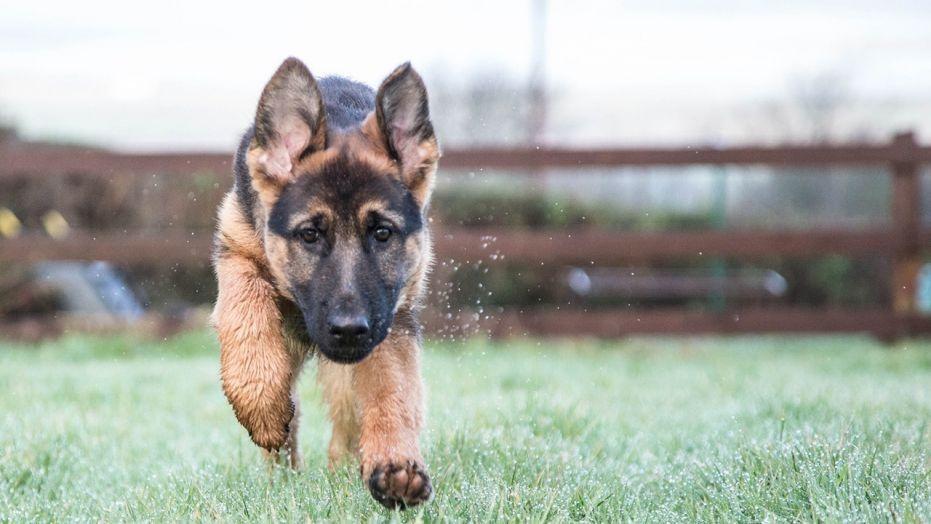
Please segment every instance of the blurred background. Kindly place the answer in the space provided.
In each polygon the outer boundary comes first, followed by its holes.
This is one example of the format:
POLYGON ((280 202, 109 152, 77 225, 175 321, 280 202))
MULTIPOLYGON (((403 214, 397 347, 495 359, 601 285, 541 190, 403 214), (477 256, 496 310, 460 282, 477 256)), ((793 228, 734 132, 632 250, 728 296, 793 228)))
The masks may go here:
POLYGON ((4 6, 0 21, 0 334, 24 338, 53 336, 68 330, 136 327, 160 333, 203 324, 217 290, 208 261, 216 206, 232 182, 229 161, 240 133, 250 124, 259 92, 283 58, 297 55, 319 76, 338 73, 376 86, 397 64, 410 59, 428 82, 433 120, 445 152, 431 213, 438 256, 425 320, 434 337, 553 335, 616 337, 634 333, 866 331, 885 339, 931 332, 931 266, 926 265, 931 217, 931 149, 923 145, 931 130, 931 3, 916 1, 719 1, 703 2, 598 1, 253 3, 163 2, 149 6, 110 1, 66 3, 43 0, 4 6))

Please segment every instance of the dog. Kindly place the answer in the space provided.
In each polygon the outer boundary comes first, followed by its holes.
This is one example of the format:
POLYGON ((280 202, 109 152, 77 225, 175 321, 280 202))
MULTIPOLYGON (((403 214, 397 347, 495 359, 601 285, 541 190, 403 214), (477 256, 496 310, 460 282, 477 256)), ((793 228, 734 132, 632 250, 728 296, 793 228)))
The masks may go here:
POLYGON ((219 207, 214 259, 219 295, 211 318, 221 346, 221 384, 237 418, 268 457, 289 459, 291 467, 299 468, 297 379, 304 363, 316 354, 318 378, 333 427, 328 452, 330 467, 349 457, 358 458, 363 481, 376 501, 390 508, 407 508, 429 500, 433 489, 418 443, 424 417, 423 385, 420 375, 421 329, 418 319, 433 254, 426 217, 440 153, 430 117, 425 83, 408 62, 395 69, 376 90, 342 77, 315 78, 301 60, 288 57, 274 73, 260 96, 253 125, 244 135, 234 158, 234 184, 219 207))

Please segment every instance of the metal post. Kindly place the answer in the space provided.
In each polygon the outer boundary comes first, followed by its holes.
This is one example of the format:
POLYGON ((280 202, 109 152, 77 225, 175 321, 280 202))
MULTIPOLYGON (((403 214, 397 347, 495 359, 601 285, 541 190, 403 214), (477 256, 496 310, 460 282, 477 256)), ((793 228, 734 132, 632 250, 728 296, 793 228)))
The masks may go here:
POLYGON ((532 0, 532 29, 531 67, 529 81, 529 90, 530 106, 528 126, 528 143, 533 146, 541 145, 546 124, 547 112, 547 101, 545 84, 546 36, 547 0, 532 0))
MULTIPOLYGON (((713 183, 712 222, 712 227, 717 230, 724 230, 727 226, 727 171, 725 166, 717 166, 713 175, 713 183)), ((712 261, 712 274, 717 278, 718 288, 710 297, 710 304, 713 311, 717 313, 722 313, 728 308, 724 288, 724 283, 727 276, 727 261, 722 258, 717 258, 712 261)))

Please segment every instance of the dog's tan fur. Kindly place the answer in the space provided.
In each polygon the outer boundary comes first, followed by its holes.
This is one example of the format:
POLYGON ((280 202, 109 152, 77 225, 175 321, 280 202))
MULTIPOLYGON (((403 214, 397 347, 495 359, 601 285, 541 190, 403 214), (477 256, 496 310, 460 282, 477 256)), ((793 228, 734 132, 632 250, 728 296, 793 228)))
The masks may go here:
MULTIPOLYGON (((282 281, 281 268, 288 264, 286 251, 260 230, 279 194, 282 180, 262 174, 261 159, 266 152, 254 142, 246 158, 263 211, 257 228, 242 211, 232 191, 220 207, 215 262, 219 293, 212 319, 220 340, 222 387, 240 423, 247 429, 253 441, 272 457, 285 450, 293 467, 301 466, 297 437, 299 409, 295 386, 304 361, 316 350, 288 321, 297 314, 288 292, 276 284, 282 281)), ((361 463, 361 473, 378 499, 380 495, 407 505, 417 504, 430 496, 430 487, 418 441, 424 418, 423 388, 420 376, 420 343, 417 317, 432 256, 427 228, 405 242, 406 255, 411 263, 389 336, 362 361, 348 366, 319 358, 317 379, 328 407, 333 429, 328 454, 331 466, 355 456, 361 463)), ((383 137, 371 114, 362 127, 348 134, 331 134, 324 147, 295 161, 292 172, 311 173, 340 155, 349 155, 395 177, 421 177, 410 187, 418 202, 426 206, 440 153, 435 140, 419 145, 417 167, 399 165, 388 156, 383 137)), ((382 204, 376 199, 366 205, 376 207, 382 204)))

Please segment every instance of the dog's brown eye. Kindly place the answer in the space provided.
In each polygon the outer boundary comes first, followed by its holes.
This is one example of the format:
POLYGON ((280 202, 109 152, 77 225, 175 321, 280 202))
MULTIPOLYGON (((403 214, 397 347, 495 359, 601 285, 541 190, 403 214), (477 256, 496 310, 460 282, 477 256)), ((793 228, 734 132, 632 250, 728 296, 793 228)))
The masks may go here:
POLYGON ((378 226, 374 231, 374 237, 377 241, 382 242, 386 242, 390 237, 392 232, 389 228, 382 226, 378 226))
POLYGON ((299 230, 298 235, 302 241, 309 244, 317 241, 319 237, 319 230, 312 228, 306 228, 299 230))

